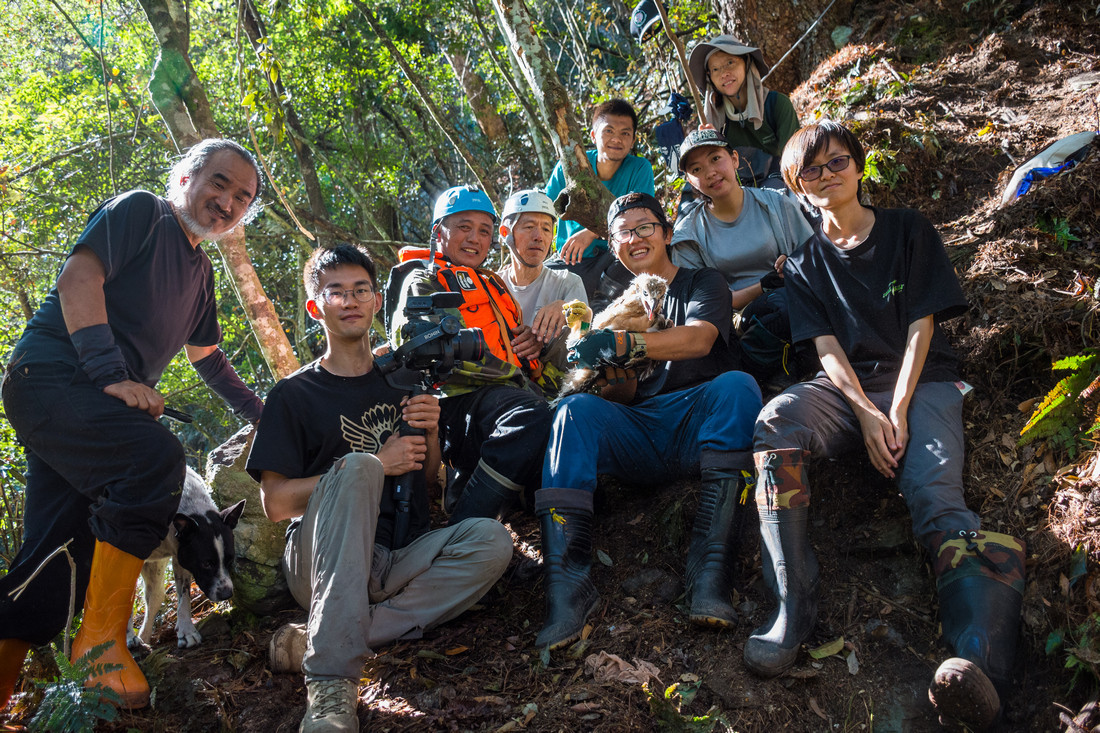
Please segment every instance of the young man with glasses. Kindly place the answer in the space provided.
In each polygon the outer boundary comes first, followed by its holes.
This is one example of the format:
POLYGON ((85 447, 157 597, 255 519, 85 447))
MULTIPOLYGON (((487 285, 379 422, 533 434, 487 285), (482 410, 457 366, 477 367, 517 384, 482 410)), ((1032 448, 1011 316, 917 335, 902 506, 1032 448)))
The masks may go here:
POLYGON ((192 148, 171 168, 167 197, 136 189, 106 201, 92 215, 65 262, 55 286, 32 319, 11 356, 3 386, 4 410, 25 450, 28 468, 23 544, 8 573, 0 581, 0 709, 8 702, 30 644, 46 644, 65 628, 71 591, 83 616, 71 657, 74 661, 97 645, 114 642, 95 662, 118 667, 88 680, 116 691, 123 707, 131 709, 147 706, 151 688, 127 649, 126 640, 136 582, 145 559, 161 544, 179 505, 186 466, 183 447, 171 431, 157 420, 165 411, 164 397, 154 388, 169 363, 182 349, 204 382, 243 418, 254 423, 261 415, 263 403, 240 379, 221 350, 212 264, 200 244, 225 236, 259 212, 262 181, 254 156, 232 140, 207 139, 192 148), (69 564, 54 553, 64 545, 75 565, 75 588, 71 588, 69 564), (21 596, 13 591, 28 581, 21 596))
POLYGON ((260 482, 264 511, 273 522, 291 518, 283 567, 293 596, 309 613, 307 625, 289 625, 277 630, 270 645, 273 671, 301 671, 306 675, 308 704, 301 731, 357 731, 356 703, 361 669, 373 648, 400 638, 416 638, 422 631, 456 617, 483 596, 502 574, 512 556, 511 536, 499 522, 473 518, 431 531, 425 476, 439 470, 439 403, 433 395, 412 396, 390 384, 376 369, 368 332, 383 299, 376 289, 375 267, 365 249, 341 243, 333 249, 317 248, 304 267, 308 314, 323 325, 327 347, 321 358, 280 382, 272 389, 246 465, 250 474, 260 482), (407 538, 395 537, 394 479, 413 471, 407 538), (400 435, 399 421, 426 432, 421 436, 400 435))
POLYGON ((724 277, 715 270, 679 268, 670 262, 668 248, 673 230, 659 202, 651 195, 634 193, 618 198, 607 213, 611 245, 618 260, 635 275, 657 275, 669 282, 663 314, 674 324, 668 329, 644 334, 594 330, 572 345, 570 360, 585 368, 603 368, 609 384, 598 394, 571 394, 557 406, 543 470, 542 489, 535 494, 535 509, 541 523, 546 584, 546 618, 535 644, 556 649, 577 638, 600 597, 590 577, 594 494, 598 474, 611 474, 631 484, 664 485, 701 471, 702 487, 688 551, 685 585, 691 621, 704 626, 732 627, 737 617, 730 601, 732 562, 736 552, 741 514, 737 508, 747 477, 751 477, 751 432, 761 405, 760 391, 752 377, 739 371, 730 347, 731 301, 724 277), (621 369, 628 361, 643 356, 657 363, 651 375, 641 382, 621 369))

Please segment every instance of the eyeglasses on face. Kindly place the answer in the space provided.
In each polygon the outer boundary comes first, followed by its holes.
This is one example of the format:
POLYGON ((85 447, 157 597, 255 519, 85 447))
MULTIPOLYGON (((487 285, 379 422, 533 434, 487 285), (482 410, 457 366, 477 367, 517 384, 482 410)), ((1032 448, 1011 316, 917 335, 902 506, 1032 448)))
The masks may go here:
POLYGON ((659 225, 657 222, 647 222, 630 229, 621 229, 610 233, 610 241, 619 244, 627 242, 630 238, 632 233, 641 239, 651 236, 659 225))
POLYGON ((852 155, 843 155, 834 158, 826 162, 824 166, 818 165, 808 166, 799 171, 798 177, 805 181, 814 181, 821 177, 823 171, 823 167, 827 167, 831 172, 839 172, 847 168, 851 160, 852 155))
POLYGON ((352 294, 355 300, 359 302, 367 302, 373 297, 374 293, 373 289, 368 287, 359 287, 357 288, 344 290, 332 288, 323 290, 320 296, 327 305, 334 305, 338 302, 342 303, 347 302, 348 294, 352 294))

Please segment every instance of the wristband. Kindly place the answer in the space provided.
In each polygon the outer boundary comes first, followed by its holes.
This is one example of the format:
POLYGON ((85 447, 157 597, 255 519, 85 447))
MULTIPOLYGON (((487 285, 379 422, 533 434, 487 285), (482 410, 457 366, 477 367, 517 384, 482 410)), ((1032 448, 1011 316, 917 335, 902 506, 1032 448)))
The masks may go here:
POLYGON ((70 334, 70 338, 77 353, 78 360, 82 369, 94 385, 101 390, 110 385, 130 379, 129 370, 121 351, 115 342, 112 330, 106 322, 82 328, 70 334))

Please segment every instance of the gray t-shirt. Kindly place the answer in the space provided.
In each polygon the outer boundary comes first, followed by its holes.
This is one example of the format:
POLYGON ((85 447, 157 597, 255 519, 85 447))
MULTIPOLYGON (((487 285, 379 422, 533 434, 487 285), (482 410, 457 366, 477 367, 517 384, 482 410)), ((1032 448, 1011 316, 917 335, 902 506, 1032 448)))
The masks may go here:
POLYGON ((712 214, 702 202, 686 211, 677 221, 672 239, 672 262, 678 266, 695 268, 712 267, 720 271, 726 279, 731 290, 741 290, 757 282, 774 267, 775 262, 780 255, 789 255, 811 236, 812 230, 796 204, 785 196, 766 190, 746 188, 742 211, 734 222, 723 222, 712 214), (688 240, 698 243, 698 248, 688 244, 688 240))
POLYGON ((498 271, 514 298, 520 306, 524 325, 531 326, 538 311, 543 305, 556 300, 563 300, 567 302, 579 299, 588 305, 588 299, 581 278, 576 274, 567 270, 543 268, 540 274, 531 284, 524 286, 517 285, 514 279, 512 266, 511 262, 498 271))

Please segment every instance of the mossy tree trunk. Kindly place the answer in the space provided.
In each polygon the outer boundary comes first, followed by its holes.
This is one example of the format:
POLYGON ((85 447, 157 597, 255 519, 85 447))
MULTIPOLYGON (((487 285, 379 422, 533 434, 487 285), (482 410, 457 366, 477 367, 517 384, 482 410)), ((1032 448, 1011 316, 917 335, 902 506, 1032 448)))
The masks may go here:
POLYGON ((510 45, 532 92, 560 159, 567 182, 566 187, 555 202, 555 208, 563 218, 576 221, 602 238, 607 238, 606 214, 614 197, 600 181, 590 165, 585 152, 589 138, 575 115, 569 94, 557 75, 545 47, 536 35, 533 18, 522 0, 492 0, 499 25, 510 45))

